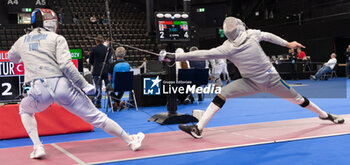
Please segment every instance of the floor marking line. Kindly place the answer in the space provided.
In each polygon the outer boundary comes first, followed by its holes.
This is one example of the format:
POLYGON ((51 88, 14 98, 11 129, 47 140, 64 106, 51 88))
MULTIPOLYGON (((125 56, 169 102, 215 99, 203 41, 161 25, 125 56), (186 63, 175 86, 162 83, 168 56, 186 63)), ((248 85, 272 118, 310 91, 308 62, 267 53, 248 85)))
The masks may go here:
MULTIPOLYGON (((230 132, 226 130, 218 129, 220 130, 215 130, 222 133, 226 133, 235 135, 242 136, 254 139, 257 139, 270 141, 273 139, 269 139, 261 137, 254 136, 250 135, 242 134, 234 132, 230 132)), ((212 131, 214 131, 213 129, 212 131)))
MULTIPOLYGON (((193 150, 178 152, 168 153, 164 154, 160 154, 145 156, 129 158, 112 160, 103 161, 88 163, 88 165, 93 165, 98 164, 109 163, 125 161, 141 159, 152 158, 166 156, 170 156, 175 155, 192 153, 199 152, 203 152, 208 151, 225 149, 232 148, 243 147, 247 146, 260 145, 265 144, 274 143, 274 141, 270 141, 266 142, 261 142, 248 144, 238 145, 234 145, 221 147, 207 148, 208 149, 193 150)), ((141 151, 142 153, 142 150, 141 151)))
POLYGON ((246 137, 255 139, 266 140, 270 140, 270 141, 273 139, 269 139, 261 137, 254 136, 250 135, 242 134, 234 132, 229 133, 232 134, 246 137))
POLYGON ((329 137, 335 136, 344 135, 350 134, 350 132, 345 132, 347 133, 341 133, 325 135, 305 137, 303 138, 297 138, 281 140, 271 140, 263 142, 251 143, 249 144, 233 145, 221 147, 207 148, 208 149, 193 150, 178 152, 162 154, 151 155, 147 156, 137 157, 121 159, 111 160, 95 162, 87 163, 90 165, 100 164, 105 163, 119 162, 124 161, 136 160, 140 159, 153 158, 165 156, 169 156, 183 154, 193 153, 197 152, 201 152, 226 149, 232 148, 245 147, 258 145, 267 144, 277 143, 294 141, 305 140, 318 138, 329 137))
POLYGON ((77 157, 72 154, 66 150, 59 146, 54 143, 52 143, 50 144, 58 150, 65 154, 65 155, 69 157, 75 161, 80 165, 88 165, 83 161, 81 160, 77 157))
POLYGON ((350 134, 350 132, 346 132, 342 133, 338 133, 325 135, 321 136, 323 135, 315 136, 304 137, 298 138, 293 138, 280 140, 276 140, 274 141, 278 143, 283 142, 296 141, 301 140, 305 140, 319 138, 328 137, 337 136, 350 134))

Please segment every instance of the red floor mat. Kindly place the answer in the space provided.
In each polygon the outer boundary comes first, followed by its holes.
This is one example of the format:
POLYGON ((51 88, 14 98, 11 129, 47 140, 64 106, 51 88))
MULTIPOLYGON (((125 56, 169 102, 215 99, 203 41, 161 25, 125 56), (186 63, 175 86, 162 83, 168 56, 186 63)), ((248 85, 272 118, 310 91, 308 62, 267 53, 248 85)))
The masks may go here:
MULTIPOLYGON (((93 126, 83 120, 77 116, 71 113, 62 107, 55 104, 53 104, 45 110, 39 113, 35 114, 38 126, 38 131, 40 136, 50 135, 71 133, 80 132, 84 132, 93 131, 93 126)), ((13 105, 5 105, 0 111, 0 139, 4 139, 19 138, 28 137, 28 136, 22 124, 19 113, 19 107, 18 103, 13 105)))

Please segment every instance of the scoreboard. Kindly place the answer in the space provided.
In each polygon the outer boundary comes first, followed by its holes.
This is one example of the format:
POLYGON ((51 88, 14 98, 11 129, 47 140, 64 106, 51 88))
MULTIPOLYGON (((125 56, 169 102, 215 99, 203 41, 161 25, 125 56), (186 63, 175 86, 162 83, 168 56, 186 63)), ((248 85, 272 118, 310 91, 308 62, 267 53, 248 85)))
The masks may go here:
POLYGON ((183 42, 190 41, 189 19, 189 18, 187 13, 180 13, 168 12, 164 13, 156 12, 155 15, 156 26, 157 34, 157 40, 160 42, 183 42))
MULTIPOLYGON (((8 51, 0 51, 0 102, 17 102, 21 100, 17 97, 22 94, 22 86, 24 82, 24 74, 25 72, 23 63, 18 64, 14 64, 14 63, 9 61, 8 56, 8 51)), ((77 67, 80 72, 83 72, 82 51, 81 49, 70 49, 73 64, 77 67)))

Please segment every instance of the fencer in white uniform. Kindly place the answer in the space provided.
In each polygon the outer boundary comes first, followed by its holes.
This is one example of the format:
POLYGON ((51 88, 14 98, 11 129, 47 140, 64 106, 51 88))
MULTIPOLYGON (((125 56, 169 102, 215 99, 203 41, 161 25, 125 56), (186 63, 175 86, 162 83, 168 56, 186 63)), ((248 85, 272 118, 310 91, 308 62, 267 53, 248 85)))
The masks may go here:
POLYGON ((316 113, 317 113, 320 119, 332 121, 334 123, 344 123, 344 119, 339 116, 324 112, 316 105, 298 93, 291 87, 283 81, 276 70, 270 62, 260 45, 260 41, 265 41, 293 49, 304 46, 296 42, 289 42, 273 34, 267 32, 263 32, 259 30, 246 29, 245 24, 239 19, 232 17, 226 17, 223 27, 225 36, 228 38, 221 46, 208 50, 201 50, 185 53, 166 54, 166 58, 170 60, 182 61, 187 60, 194 60, 219 59, 226 58, 235 64, 239 70, 243 78, 234 81, 223 87, 220 94, 215 97, 203 115, 200 121, 195 125, 179 125, 179 128, 183 131, 189 134, 195 138, 201 138, 203 129, 218 110, 222 108, 227 98, 237 97, 250 95, 262 92, 267 92, 273 94, 316 113))
POLYGON ((137 150, 141 147, 141 143, 145 135, 142 132, 135 135, 130 135, 123 130, 116 122, 107 117, 107 115, 98 110, 86 95, 95 93, 95 87, 87 82, 74 66, 72 62, 67 42, 63 36, 57 34, 58 28, 57 16, 51 9, 37 9, 32 12, 32 22, 34 29, 29 33, 19 38, 14 44, 9 52, 9 59, 15 63, 23 62, 25 69, 25 83, 30 84, 31 88, 27 96, 21 102, 19 111, 22 122, 28 134, 34 145, 34 151, 30 154, 30 158, 42 158, 46 155, 44 147, 38 136, 37 125, 34 115, 37 112, 41 112, 54 102, 62 106, 69 111, 80 117, 94 126, 102 129, 111 134, 120 138, 128 144, 132 150, 137 150))
POLYGON ((211 76, 213 77, 213 81, 215 82, 217 86, 223 86, 221 79, 221 74, 223 74, 224 78, 225 81, 228 82, 230 81, 229 72, 228 74, 227 65, 227 60, 225 59, 211 59, 209 61, 212 66, 212 72, 211 76))

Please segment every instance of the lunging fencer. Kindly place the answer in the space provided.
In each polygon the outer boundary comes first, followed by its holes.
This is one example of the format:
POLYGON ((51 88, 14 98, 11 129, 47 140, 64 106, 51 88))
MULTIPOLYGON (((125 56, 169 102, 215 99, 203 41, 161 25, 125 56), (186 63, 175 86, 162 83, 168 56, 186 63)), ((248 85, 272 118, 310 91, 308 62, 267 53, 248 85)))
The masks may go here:
POLYGON ((265 41, 282 46, 295 49, 296 48, 304 47, 303 45, 295 41, 289 42, 273 34, 267 32, 263 32, 259 30, 246 29, 245 24, 239 19, 233 17, 229 17, 225 19, 223 26, 225 36, 228 38, 221 46, 207 50, 201 50, 185 53, 177 53, 173 54, 169 53, 165 56, 169 60, 183 61, 186 60, 196 60, 217 59, 226 58, 235 64, 239 70, 243 78, 234 81, 223 87, 222 92, 215 97, 206 110, 199 122, 195 125, 179 125, 179 128, 183 131, 189 134, 195 138, 202 138, 202 131, 214 114, 223 107, 227 98, 231 98, 250 95, 262 92, 266 92, 280 97, 318 114, 319 118, 323 120, 329 120, 337 124, 345 123, 342 117, 325 112, 312 102, 298 93, 283 80, 270 62, 260 45, 260 41, 265 41))
POLYGON ((9 59, 15 63, 23 62, 25 69, 25 82, 30 84, 31 88, 27 96, 21 101, 20 108, 20 114, 22 122, 28 134, 34 145, 34 151, 30 154, 30 158, 42 158, 46 155, 44 147, 38 136, 37 124, 34 115, 37 112, 41 112, 54 102, 62 106, 69 111, 80 117, 94 126, 101 128, 108 133, 118 137, 128 144, 132 150, 137 150, 141 147, 141 143, 145 136, 142 132, 135 135, 130 135, 123 130, 116 122, 107 117, 107 115, 98 110, 85 94, 94 94, 96 90, 94 86, 88 83, 78 71, 72 62, 67 42, 63 36, 57 34, 58 28, 57 16, 51 9, 35 9, 32 13, 31 18, 34 30, 19 38, 14 44, 9 52, 9 59))

